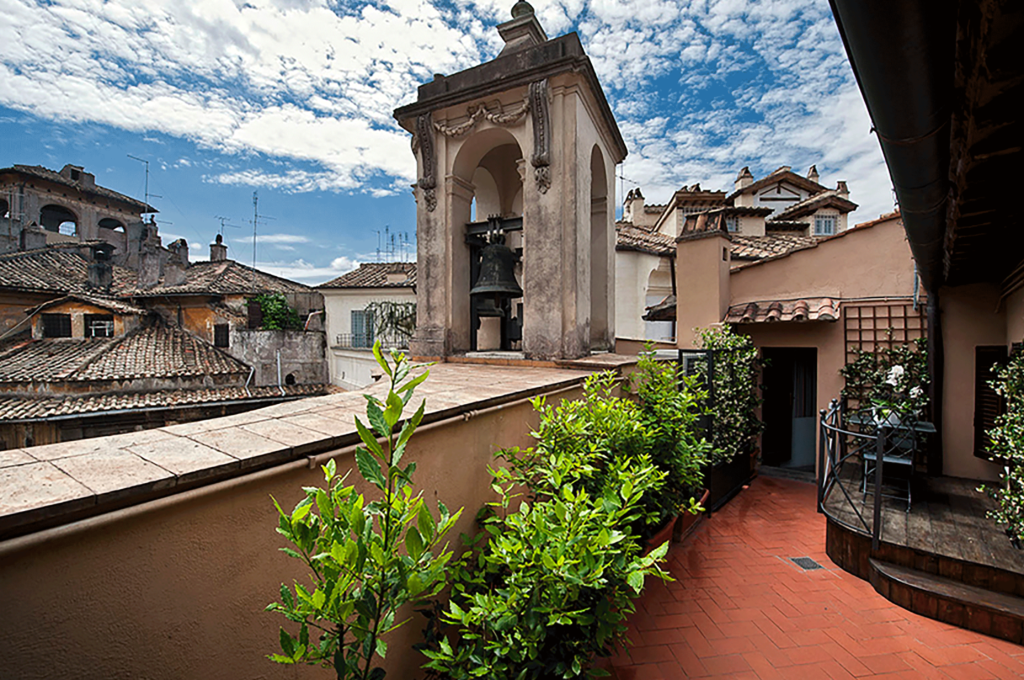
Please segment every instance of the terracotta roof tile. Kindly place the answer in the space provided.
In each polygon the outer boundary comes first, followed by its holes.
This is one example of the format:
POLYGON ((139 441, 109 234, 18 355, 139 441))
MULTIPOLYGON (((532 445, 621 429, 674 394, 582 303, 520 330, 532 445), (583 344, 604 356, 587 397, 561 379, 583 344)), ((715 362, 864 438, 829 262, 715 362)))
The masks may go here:
POLYGON ((783 221, 805 216, 810 214, 822 207, 831 206, 844 213, 855 210, 858 206, 846 197, 841 196, 838 189, 834 189, 817 193, 799 202, 789 206, 775 215, 776 220, 783 221))
POLYGON ((55 338, 27 341, 8 348, 0 357, 0 382, 35 383, 123 381, 151 378, 201 377, 211 375, 245 375, 249 367, 224 352, 180 329, 157 326, 139 329, 120 338, 55 338))
POLYGON ((768 233, 762 236, 738 234, 730 234, 732 259, 739 261, 734 266, 741 264, 745 261, 759 260, 793 252, 801 249, 813 247, 817 244, 817 239, 810 237, 782 232, 784 233, 768 233))
POLYGON ((318 286, 318 288, 401 288, 416 287, 416 262, 395 262, 393 263, 362 263, 357 269, 318 286), (405 279, 388 282, 389 274, 405 274, 405 279))
POLYGON ((164 285, 162 281, 156 286, 147 289, 135 288, 122 290, 121 295, 133 297, 149 297, 171 295, 207 294, 212 295, 235 295, 257 293, 308 293, 313 291, 311 287, 257 270, 233 260, 205 261, 191 263, 185 271, 185 282, 175 285, 164 285))
POLYGON ((148 314, 147 310, 116 299, 101 297, 93 295, 73 294, 48 301, 26 312, 30 315, 59 305, 69 301, 77 301, 105 309, 123 315, 143 315, 148 314))
POLYGON ((225 387, 221 388, 165 390, 150 392, 114 393, 80 396, 42 397, 12 397, 0 395, 0 421, 13 421, 145 408, 164 408, 183 407, 202 404, 282 398, 281 389, 285 392, 284 397, 299 397, 321 395, 331 391, 327 385, 287 385, 280 388, 276 386, 249 388, 248 393, 244 387, 225 387))
MULTIPOLYGON (((38 292, 95 294, 95 290, 88 285, 88 270, 89 262, 80 252, 83 244, 76 243, 64 245, 55 245, 40 249, 16 252, 0 255, 0 288, 4 288, 27 292, 38 292)), ((116 295, 118 291, 135 286, 136 274, 130 270, 113 264, 113 280, 112 293, 116 295)))
POLYGON ((674 237, 636 227, 628 223, 620 222, 616 224, 616 250, 642 252, 657 255, 673 255, 676 250, 674 237))
POLYGON ((840 302, 834 298, 821 297, 785 301, 773 300, 745 303, 731 306, 726 315, 724 322, 737 324, 756 323, 821 321, 835 322, 839 317, 840 302))

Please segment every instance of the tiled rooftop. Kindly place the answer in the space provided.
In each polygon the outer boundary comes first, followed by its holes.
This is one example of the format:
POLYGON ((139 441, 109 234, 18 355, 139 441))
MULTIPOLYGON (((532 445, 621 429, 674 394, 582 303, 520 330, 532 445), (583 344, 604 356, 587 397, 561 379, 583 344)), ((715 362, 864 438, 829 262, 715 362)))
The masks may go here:
POLYGON ((341 276, 319 285, 318 288, 410 288, 416 286, 416 262, 393 262, 391 263, 361 263, 358 268, 341 276))
POLYGON ((57 306, 66 302, 76 301, 81 302, 101 308, 123 315, 144 315, 148 313, 145 309, 119 300, 82 294, 71 294, 57 299, 51 300, 26 311, 29 315, 57 306))
MULTIPOLYGON (((88 260, 80 254, 82 244, 52 245, 41 249, 17 252, 0 255, 0 287, 28 292, 67 293, 94 295, 95 291, 88 286, 88 260)), ((113 264, 113 292, 134 287, 136 279, 135 272, 113 264)))
POLYGON ((202 389, 180 389, 145 392, 130 392, 95 394, 79 396, 28 396, 6 397, 0 395, 0 421, 34 420, 73 415, 81 415, 133 409, 173 408, 270 399, 293 398, 322 395, 328 390, 328 385, 292 385, 260 387, 225 387, 202 389))
POLYGON ((140 329, 118 338, 56 338, 31 340, 13 345, 0 354, 0 382, 33 383, 84 381, 120 381, 147 378, 171 378, 191 376, 246 374, 249 367, 224 352, 180 329, 156 326, 140 329))
POLYGON ((795 300, 769 300, 745 303, 734 305, 729 308, 724 321, 728 323, 765 323, 794 321, 798 322, 809 321, 836 321, 839 317, 840 301, 826 297, 795 300))
MULTIPOLYGON (((732 260, 758 260, 788 253, 798 250, 815 246, 818 242, 814 237, 810 237, 786 233, 768 233, 762 236, 756 235, 730 234, 732 260)), ((734 262, 735 266, 743 262, 734 262)))
POLYGON ((634 251, 648 253, 656 255, 671 255, 675 253, 675 239, 670 236, 642 228, 620 221, 616 226, 616 249, 622 251, 634 251))
POLYGON ((256 293, 310 293, 313 289, 302 284, 269 274, 232 260, 204 261, 191 263, 185 271, 185 281, 177 285, 164 285, 163 282, 152 288, 143 289, 134 287, 127 287, 120 291, 121 295, 135 297, 155 297, 167 295, 197 294, 218 295, 240 295, 256 293))
MULTIPOLYGON (((365 399, 358 393, 341 393, 288 402, 240 414, 134 433, 0 452, 0 536, 15 535, 40 522, 98 514, 136 498, 142 499, 173 493, 178 486, 202 481, 210 482, 357 443, 354 416, 365 414, 365 399)), ((584 370, 441 364, 431 368, 431 379, 418 388, 416 397, 426 399, 426 423, 576 385, 591 372, 584 370)), ((379 384, 366 391, 379 394, 385 387, 379 384)))
POLYGON ((778 220, 785 221, 808 215, 822 207, 831 206, 844 213, 855 210, 858 206, 840 193, 836 188, 815 194, 801 201, 789 206, 775 215, 778 220))

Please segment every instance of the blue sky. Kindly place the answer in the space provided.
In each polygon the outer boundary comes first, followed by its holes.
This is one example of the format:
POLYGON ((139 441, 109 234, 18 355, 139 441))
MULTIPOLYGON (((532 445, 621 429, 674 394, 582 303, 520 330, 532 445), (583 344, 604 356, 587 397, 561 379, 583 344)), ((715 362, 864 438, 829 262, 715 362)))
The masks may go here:
MULTIPOLYGON (((379 231, 415 234, 415 207, 409 188, 416 170, 407 135, 391 118, 392 109, 415 98, 416 86, 436 73, 451 73, 491 59, 503 45, 493 26, 507 19, 513 2, 484 0, 341 2, 334 0, 79 0, 0 0, 0 168, 19 163, 61 168, 66 162, 86 166, 102 185, 143 198, 143 166, 126 154, 150 160, 150 192, 165 243, 182 236, 191 243, 193 256, 204 256, 225 215, 238 229, 225 228, 231 258, 252 262, 252 192, 259 191, 261 215, 257 260, 261 268, 309 283, 319 283, 376 257, 379 231)), ((893 208, 889 179, 826 0, 650 0, 632 3, 612 0, 537 2, 537 13, 549 36, 578 31, 606 90, 631 155, 620 168, 626 190, 640 184, 649 202, 664 202, 679 186, 698 182, 705 188, 728 188, 744 164, 758 177, 784 164, 802 173, 814 162, 827 186, 845 179, 859 208, 853 220, 867 220, 893 208)))

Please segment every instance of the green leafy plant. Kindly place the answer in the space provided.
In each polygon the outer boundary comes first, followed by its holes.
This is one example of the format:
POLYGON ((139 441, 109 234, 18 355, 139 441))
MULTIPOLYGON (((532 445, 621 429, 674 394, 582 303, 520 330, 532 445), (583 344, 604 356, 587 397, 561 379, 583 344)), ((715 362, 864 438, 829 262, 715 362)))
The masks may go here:
POLYGON ((667 553, 667 542, 643 556, 639 530, 660 517, 658 494, 668 475, 653 464, 648 450, 658 442, 645 427, 643 411, 635 401, 613 396, 616 377, 608 373, 591 376, 584 384, 584 398, 549 407, 541 397, 533 401, 541 417, 534 448, 504 450, 497 455, 507 464, 492 470, 494 487, 500 498, 483 520, 484 533, 474 541, 477 547, 453 564, 453 588, 448 606, 432 618, 440 625, 428 634, 427 667, 447 678, 565 678, 600 675, 602 671, 592 668, 594 657, 607 655, 625 640, 625 621, 647 575, 669 578, 657 563, 667 553), (508 512, 516 498, 519 502, 517 511, 508 512))
MULTIPOLYGON (((596 496, 577 483, 565 483, 557 495, 531 503, 522 498, 516 511, 504 516, 494 515, 485 520, 487 542, 479 552, 465 556, 447 610, 440 618, 455 628, 454 641, 442 635, 435 649, 424 650, 430 661, 425 665, 449 678, 486 678, 496 680, 591 677, 607 674, 591 667, 595 656, 606 656, 625 639, 625 619, 634 609, 632 600, 641 592, 646 575, 669 577, 656 563, 666 555, 667 542, 644 556, 635 536, 624 529, 641 516, 641 497, 662 478, 649 460, 625 458, 612 461, 605 475, 606 483, 596 496)), ((516 495, 514 481, 497 485, 501 500, 494 505, 506 512, 516 495)), ((573 478, 573 470, 565 469, 567 478, 573 478)))
POLYGON ((1006 408, 1004 413, 996 418, 994 427, 987 432, 991 442, 992 460, 1003 465, 1003 470, 1000 476, 1001 486, 983 485, 980 490, 986 491, 998 502, 998 507, 988 512, 987 516, 1005 529, 1008 536, 1015 547, 1020 548, 1024 545, 1024 353, 1016 353, 1007 365, 999 370, 996 378, 990 384, 1005 401, 1006 408))
POLYGON ((289 305, 285 296, 281 294, 260 294, 253 298, 260 306, 262 319, 261 328, 268 330, 301 330, 303 325, 298 312, 289 305))
POLYGON ((891 413, 902 419, 915 414, 923 414, 928 406, 928 388, 929 381, 926 342, 923 338, 913 342, 882 348, 876 352, 855 350, 855 359, 839 370, 846 382, 841 396, 858 409, 871 408, 884 417, 891 413))
POLYGON ((702 470, 711 452, 711 446, 697 431, 698 420, 707 397, 707 392, 699 388, 695 375, 678 380, 674 362, 659 362, 650 353, 640 355, 636 369, 630 377, 627 388, 636 398, 640 406, 640 421, 648 444, 646 449, 653 463, 666 474, 665 483, 650 492, 651 499, 647 502, 665 519, 685 511, 696 512, 701 510, 697 502, 703 475, 702 470))
POLYGON ((707 363, 699 362, 698 375, 701 383, 714 387, 708 390, 713 396, 707 410, 711 417, 711 441, 713 448, 710 458, 710 464, 727 463, 737 455, 748 453, 753 445, 754 439, 764 430, 764 423, 756 416, 756 410, 762 403, 758 381, 760 365, 757 350, 748 336, 737 334, 728 325, 698 330, 698 337, 701 347, 713 352, 714 375, 709 380, 707 363))
POLYGON ((401 464, 408 442, 423 418, 425 403, 395 432, 416 387, 427 378, 427 370, 411 378, 413 367, 400 352, 392 352, 390 362, 383 356, 378 341, 372 351, 390 381, 386 400, 366 394, 368 427, 357 417, 356 426, 363 445, 355 450, 355 461, 360 475, 376 492, 377 498, 369 501, 346 481, 348 474, 339 477, 333 458, 323 468, 327 487, 305 487, 305 496, 289 514, 274 500, 279 516, 278 531, 295 546, 281 551, 309 566, 310 584, 281 585, 281 601, 270 604, 266 610, 279 612, 298 626, 297 636, 280 629, 281 653, 269 657, 282 664, 306 663, 333 667, 339 679, 380 680, 386 671, 374 665, 374 656, 385 657, 387 650, 386 635, 407 621, 395 621, 399 609, 408 602, 435 597, 446 584, 445 572, 452 553, 440 543, 462 512, 451 513, 439 502, 436 520, 419 494, 413 495, 412 478, 416 463, 401 464), (311 629, 318 640, 310 641, 311 629))

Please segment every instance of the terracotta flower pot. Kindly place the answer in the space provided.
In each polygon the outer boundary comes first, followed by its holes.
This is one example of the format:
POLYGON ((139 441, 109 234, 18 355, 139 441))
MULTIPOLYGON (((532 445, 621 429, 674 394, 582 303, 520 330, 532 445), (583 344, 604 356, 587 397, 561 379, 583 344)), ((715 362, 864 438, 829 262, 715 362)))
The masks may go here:
MULTIPOLYGON (((707 513, 696 513, 684 512, 678 517, 674 527, 672 537, 673 543, 679 543, 685 540, 695 529, 704 518, 707 513)), ((710 491, 705 488, 699 502, 704 507, 710 496, 710 491)))

